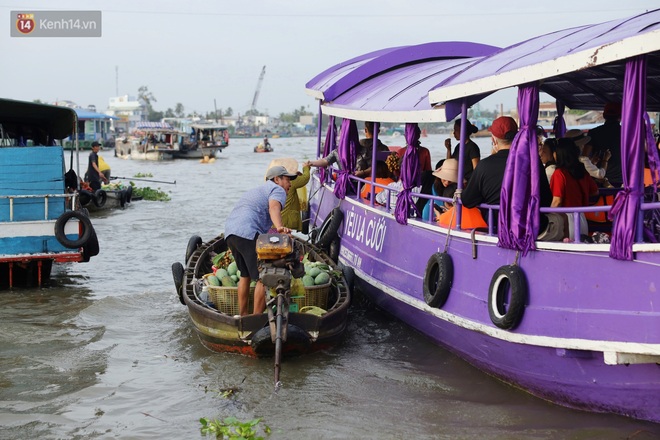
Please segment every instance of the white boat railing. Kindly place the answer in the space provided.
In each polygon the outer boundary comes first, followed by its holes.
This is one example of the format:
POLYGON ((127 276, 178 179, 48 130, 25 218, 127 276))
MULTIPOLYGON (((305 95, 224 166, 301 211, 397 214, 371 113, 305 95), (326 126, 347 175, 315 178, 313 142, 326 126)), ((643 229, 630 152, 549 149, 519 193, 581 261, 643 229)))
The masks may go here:
POLYGON ((9 199, 9 222, 14 222, 14 200, 19 199, 31 199, 44 198, 44 220, 48 220, 49 203, 49 199, 62 198, 72 198, 75 207, 75 198, 77 194, 76 193, 72 194, 58 194, 36 195, 0 195, 0 199, 9 199))

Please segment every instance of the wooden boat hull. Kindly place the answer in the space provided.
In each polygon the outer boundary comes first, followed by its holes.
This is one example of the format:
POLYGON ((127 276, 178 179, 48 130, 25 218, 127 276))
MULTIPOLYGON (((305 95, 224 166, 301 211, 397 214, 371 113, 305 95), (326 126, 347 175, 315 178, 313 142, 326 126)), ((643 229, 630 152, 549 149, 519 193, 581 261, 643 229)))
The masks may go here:
MULTIPOLYGON (((201 291, 201 279, 204 274, 211 272, 211 252, 220 253, 227 249, 223 235, 201 245, 191 255, 184 273, 181 301, 187 306, 191 321, 203 345, 212 351, 236 353, 253 357, 268 357, 274 354, 274 346, 270 340, 270 334, 267 327, 268 321, 266 313, 241 316, 223 313, 201 301, 198 296, 201 291)), ((283 353, 287 355, 302 354, 335 346, 341 341, 346 330, 350 295, 347 283, 342 279, 333 285, 329 301, 331 305, 323 316, 304 313, 289 312, 289 336, 283 346, 283 353)), ((306 248, 317 259, 338 270, 336 264, 328 257, 305 244, 306 248)))

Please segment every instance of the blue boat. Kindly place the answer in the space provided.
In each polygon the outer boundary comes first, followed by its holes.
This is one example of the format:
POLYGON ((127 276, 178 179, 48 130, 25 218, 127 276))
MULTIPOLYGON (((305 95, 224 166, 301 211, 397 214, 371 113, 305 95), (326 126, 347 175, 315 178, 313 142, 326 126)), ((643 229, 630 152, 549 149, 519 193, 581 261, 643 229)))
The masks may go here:
POLYGON ((41 286, 48 283, 53 263, 86 262, 99 251, 98 241, 92 224, 86 212, 75 208, 80 205, 78 197, 79 181, 73 167, 78 164, 77 153, 72 150, 65 154, 61 140, 76 134, 77 114, 68 108, 4 99, 0 99, 0 166, 3 170, 0 176, 0 289, 22 286, 41 286))

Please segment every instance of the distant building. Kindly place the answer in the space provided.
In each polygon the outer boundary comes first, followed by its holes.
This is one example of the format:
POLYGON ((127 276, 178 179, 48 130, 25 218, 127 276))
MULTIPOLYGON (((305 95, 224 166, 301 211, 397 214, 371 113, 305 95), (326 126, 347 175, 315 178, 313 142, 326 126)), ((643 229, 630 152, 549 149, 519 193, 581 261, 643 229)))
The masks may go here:
POLYGON ((539 124, 544 125, 552 125, 556 116, 557 116, 556 103, 552 102, 540 102, 539 105, 539 113, 538 120, 539 124))
POLYGON ((147 120, 147 112, 145 103, 134 97, 127 95, 109 98, 109 104, 105 113, 111 116, 115 116, 120 119, 114 121, 114 126, 115 130, 121 128, 128 132, 130 132, 135 129, 138 123, 147 120))

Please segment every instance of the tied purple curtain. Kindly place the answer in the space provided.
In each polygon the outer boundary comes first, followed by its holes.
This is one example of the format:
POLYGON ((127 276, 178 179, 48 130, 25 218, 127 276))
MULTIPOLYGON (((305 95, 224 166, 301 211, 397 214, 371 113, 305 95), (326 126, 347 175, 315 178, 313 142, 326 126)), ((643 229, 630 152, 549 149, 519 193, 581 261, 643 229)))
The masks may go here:
POLYGON ((566 131, 566 126, 565 121, 563 116, 565 111, 565 105, 562 101, 558 100, 556 102, 557 115, 553 123, 553 129, 555 138, 559 139, 559 138, 563 137, 566 131))
POLYGON ((621 126, 621 159, 623 183, 622 189, 615 198, 609 217, 613 221, 610 252, 610 257, 621 260, 633 260, 632 247, 637 228, 637 218, 643 193, 643 173, 645 130, 643 115, 646 107, 646 59, 644 55, 630 59, 626 64, 626 70, 624 80, 621 126))
POLYGON ((518 109, 520 117, 520 128, 512 144, 507 162, 501 191, 498 234, 499 238, 499 246, 510 249, 519 250, 525 255, 531 250, 535 249, 535 241, 539 231, 540 217, 540 173, 538 165, 538 145, 536 131, 539 107, 539 84, 527 84, 520 87, 518 95, 518 109))
POLYGON ((646 128, 647 156, 651 172, 654 189, 655 192, 657 192, 660 168, 660 159, 658 153, 658 149, 653 135, 651 122, 647 112, 644 112, 643 115, 646 128))
POLYGON ((407 123, 405 129, 405 135, 407 147, 401 162, 400 176, 402 187, 397 199, 395 211, 395 218, 398 223, 405 225, 412 208, 413 208, 419 217, 420 214, 414 202, 411 194, 412 188, 421 184, 421 174, 419 160, 418 150, 420 134, 420 129, 416 123, 407 123))
MULTIPOLYGON (((330 152, 336 148, 336 133, 335 116, 330 116, 329 119, 328 127, 324 144, 323 157, 327 157, 330 153, 330 152)), ((322 183, 326 182, 326 169, 322 167, 319 170, 320 180, 322 183)))
POLYGON ((349 178, 350 174, 352 174, 356 165, 356 156, 359 146, 359 136, 355 120, 343 119, 340 134, 340 142, 338 148, 340 163, 340 168, 338 175, 334 192, 339 199, 344 199, 347 193, 348 185, 353 185, 349 178))

